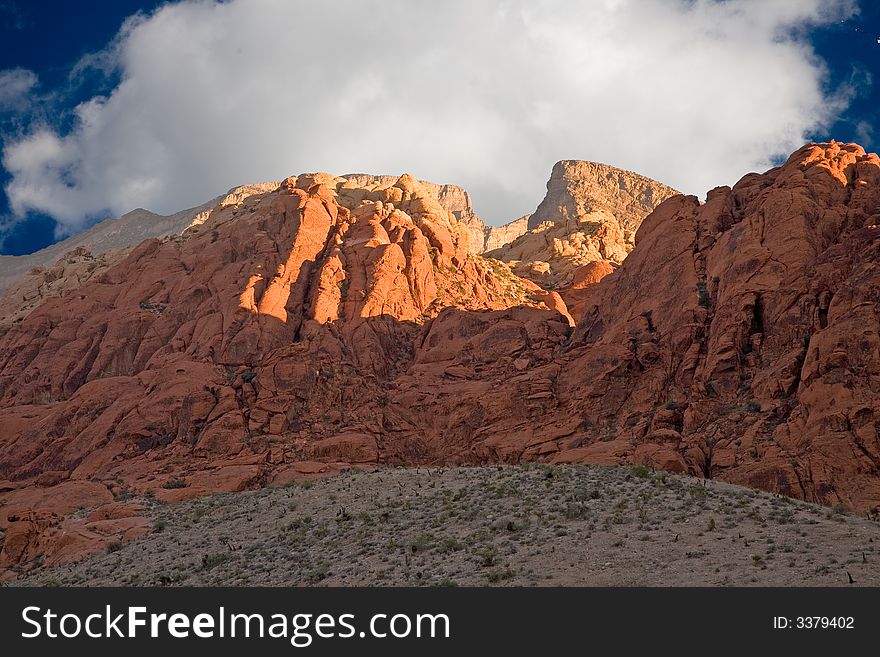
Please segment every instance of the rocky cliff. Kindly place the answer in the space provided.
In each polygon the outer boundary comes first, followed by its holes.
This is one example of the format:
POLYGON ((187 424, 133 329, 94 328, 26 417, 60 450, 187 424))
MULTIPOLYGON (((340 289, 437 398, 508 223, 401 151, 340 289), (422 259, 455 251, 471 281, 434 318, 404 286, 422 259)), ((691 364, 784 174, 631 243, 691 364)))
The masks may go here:
POLYGON ((534 213, 527 217, 528 231, 507 244, 487 247, 487 255, 510 265, 517 274, 530 279, 546 288, 564 290, 571 286, 576 277, 581 281, 589 275, 586 270, 577 275, 577 269, 590 265, 589 270, 595 274, 594 262, 618 265, 633 248, 635 232, 643 219, 660 203, 678 192, 661 183, 628 171, 593 162, 564 160, 554 166, 547 184, 547 194, 534 213))
MULTIPOLYGON (((436 199, 439 204, 467 227, 468 233, 468 249, 471 253, 480 254, 507 244, 526 232, 527 228, 528 215, 501 226, 489 226, 475 212, 469 193, 460 187, 450 184, 440 184, 418 180, 423 189, 436 199)), ((397 180, 397 176, 362 174, 349 174, 342 176, 354 186, 370 189, 392 186, 397 180)))
POLYGON ((491 251, 502 247, 512 242, 528 231, 528 222, 530 215, 524 215, 524 216, 510 222, 501 226, 483 226, 484 239, 483 246, 483 253, 491 251))
POLYGON ((75 289, 122 259, 132 247, 146 239, 178 235, 188 228, 202 223, 215 207, 235 204, 246 196, 276 188, 278 182, 267 182, 236 187, 205 204, 166 216, 159 215, 140 208, 115 219, 108 219, 83 232, 29 255, 15 256, 0 256, 0 326, 20 321, 39 305, 50 298, 60 297, 75 289))
POLYGON ((514 276, 504 265, 469 253, 467 227, 439 204, 432 191, 406 175, 387 187, 360 187, 354 182, 322 173, 289 178, 273 191, 239 195, 202 216, 179 236, 142 242, 122 259, 63 297, 49 299, 20 321, 0 329, 0 526, 5 535, 0 566, 10 566, 37 558, 62 559, 141 530, 132 509, 108 507, 114 522, 96 528, 82 518, 64 517, 79 506, 103 508, 130 491, 148 492, 166 500, 305 477, 357 463, 420 461, 429 457, 412 444, 388 443, 379 437, 394 418, 383 415, 396 378, 410 370, 421 341, 435 354, 460 346, 435 341, 428 328, 440 312, 510 313, 510 326, 498 325, 498 335, 528 330, 536 344, 559 345, 572 323, 560 298, 514 276), (73 547, 59 537, 78 537, 73 547))
POLYGON ((840 503, 860 509, 876 509, 880 501, 880 423, 878 314, 880 303, 880 159, 855 145, 832 143, 808 145, 792 155, 785 164, 764 174, 748 174, 732 188, 712 189, 703 205, 694 197, 677 196, 663 203, 638 229, 636 248, 616 272, 589 289, 584 315, 572 339, 560 387, 570 413, 578 413, 600 438, 567 447, 552 458, 559 460, 645 460, 658 467, 683 470, 828 504, 840 503))
POLYGON ((600 263, 578 277, 580 318, 575 328, 562 298, 516 276, 503 264, 468 252, 468 227, 440 204, 435 194, 407 175, 384 187, 316 173, 288 179, 277 188, 214 211, 179 237, 141 242, 126 257, 63 298, 49 299, 20 322, 0 329, 0 525, 4 533, 0 564, 10 573, 40 558, 49 564, 144 531, 136 512, 123 502, 132 493, 148 493, 165 501, 309 478, 369 464, 435 464, 537 461, 639 464, 747 485, 786 495, 875 513, 880 503, 880 227, 880 159, 857 146, 832 143, 806 145, 780 167, 710 192, 705 203, 679 194, 660 204, 638 227, 633 252, 609 274, 600 263))

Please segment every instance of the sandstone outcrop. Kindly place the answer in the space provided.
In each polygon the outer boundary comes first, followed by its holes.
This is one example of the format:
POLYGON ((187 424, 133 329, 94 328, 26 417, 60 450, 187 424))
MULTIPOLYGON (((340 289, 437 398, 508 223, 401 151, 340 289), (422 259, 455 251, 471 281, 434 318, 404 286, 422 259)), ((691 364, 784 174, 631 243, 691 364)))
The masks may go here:
POLYGON ((579 387, 577 407, 587 424, 608 432, 608 441, 564 451, 555 458, 574 461, 600 453, 684 470, 814 501, 871 510, 880 504, 880 445, 878 408, 880 255, 880 160, 857 146, 833 143, 808 145, 791 156, 785 164, 762 175, 749 174, 732 188, 716 188, 702 205, 693 197, 678 196, 662 204, 638 229, 637 248, 617 271, 592 288, 569 354, 579 362, 577 369, 594 373, 586 390, 582 378, 569 379, 568 385, 579 387))
POLYGON ((306 476, 317 462, 328 472, 409 453, 378 438, 384 420, 377 411, 389 382, 411 364, 418 338, 442 309, 500 310, 523 305, 566 327, 571 323, 561 298, 513 275, 504 265, 469 253, 467 227, 441 205, 432 192, 407 175, 387 187, 361 188, 351 181, 320 173, 288 178, 272 191, 237 195, 194 220, 181 236, 142 242, 117 263, 62 297, 50 298, 21 321, 0 329, 0 452, 0 511, 24 520, 7 531, 17 547, 0 554, 0 568, 28 562, 38 553, 46 559, 58 558, 52 536, 69 520, 66 509, 20 506, 35 489, 45 501, 65 494, 61 487, 86 482, 97 490, 148 493, 167 502, 210 492, 244 490, 276 479, 282 471, 306 476))
MULTIPOLYGON (((467 227, 468 233, 468 249, 471 253, 480 254, 507 244, 526 232, 528 223, 528 215, 501 226, 487 226, 475 212, 469 193, 457 185, 445 184, 441 185, 420 179, 419 183, 424 190, 436 199, 441 206, 467 227)), ((343 178, 356 188, 373 189, 393 186, 397 180, 397 176, 361 174, 346 174, 343 178)))
POLYGON ((203 205, 165 216, 140 209, 130 212, 117 219, 108 219, 83 232, 29 255, 17 256, 0 256, 0 326, 21 320, 42 302, 75 289, 123 258, 133 246, 148 238, 160 238, 179 234, 188 228, 201 224, 215 210, 237 204, 250 195, 268 191, 277 187, 277 181, 236 187, 203 205))
POLYGON ((63 296, 66 292, 77 289, 93 277, 100 274, 124 257, 127 250, 110 250, 95 257, 87 247, 79 247, 65 255, 49 268, 36 266, 24 276, 16 280, 4 291, 0 294, 0 326, 19 322, 45 301, 51 298, 63 296))
MULTIPOLYGON (((61 559, 57 530, 73 520, 67 502, 98 510, 138 492, 171 502, 210 492, 235 491, 310 478, 374 464, 432 464, 537 461, 640 464, 743 484, 785 495, 872 512, 880 506, 880 227, 880 160, 858 146, 834 143, 805 145, 782 166, 710 192, 705 203, 681 194, 663 201, 638 227, 635 248, 621 264, 598 260, 574 271, 567 294, 576 294, 577 326, 562 295, 515 276, 505 264, 470 253, 468 227, 409 175, 383 187, 323 174, 303 175, 214 211, 179 237, 144 241, 121 260, 63 298, 49 299, 13 326, 0 327, 0 525, 4 532, 0 564, 11 575, 40 559, 61 559)), ((107 536, 87 526, 76 551, 142 530, 134 520, 112 525, 107 536)))
POLYGON ((510 222, 501 226, 483 226, 484 239, 483 246, 483 253, 500 248, 512 242, 528 231, 528 223, 530 215, 524 215, 524 216, 510 222))
POLYGON ((667 186, 635 173, 593 162, 564 159, 554 166, 547 187, 547 194, 534 213, 527 217, 527 232, 505 245, 488 246, 486 255, 509 264, 518 275, 528 278, 545 288, 563 291, 572 284, 577 270, 595 262, 619 264, 633 248, 635 232, 643 219, 661 202, 678 193, 667 186))

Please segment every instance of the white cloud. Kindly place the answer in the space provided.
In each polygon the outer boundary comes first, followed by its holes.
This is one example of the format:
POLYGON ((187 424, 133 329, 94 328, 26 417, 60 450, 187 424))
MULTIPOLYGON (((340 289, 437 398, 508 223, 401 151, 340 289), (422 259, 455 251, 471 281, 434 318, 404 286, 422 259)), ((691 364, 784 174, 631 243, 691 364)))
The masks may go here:
POLYGON ((694 194, 736 180, 744 173, 769 167, 773 157, 800 147, 809 131, 830 121, 846 100, 824 91, 826 73, 804 34, 810 26, 840 19, 855 11, 847 0, 726 0, 608 0, 601 2, 551 0, 361 1, 232 0, 228 2, 186 1, 129 21, 107 52, 81 65, 116 63, 122 81, 110 95, 79 107, 77 127, 64 136, 42 128, 5 147, 3 163, 13 177, 6 190, 14 212, 37 210, 53 214, 67 231, 77 231, 86 217, 106 210, 118 214, 137 206, 168 212, 201 202, 235 184, 280 177, 304 171, 411 173, 426 179, 461 184, 472 192, 479 212, 494 223, 517 217, 538 205, 552 164, 562 158, 592 159, 635 170, 694 194))
POLYGON ((873 144, 874 134, 873 126, 866 121, 859 121, 856 125, 856 133, 861 144, 867 148, 873 144))
POLYGON ((30 70, 19 68, 0 70, 0 112, 25 109, 29 103, 29 96, 33 88, 38 82, 37 76, 30 70))

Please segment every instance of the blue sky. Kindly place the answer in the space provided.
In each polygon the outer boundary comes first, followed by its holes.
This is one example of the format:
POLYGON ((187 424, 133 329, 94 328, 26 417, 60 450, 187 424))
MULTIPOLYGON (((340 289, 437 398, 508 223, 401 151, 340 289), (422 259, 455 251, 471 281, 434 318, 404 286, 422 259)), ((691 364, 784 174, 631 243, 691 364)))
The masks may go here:
MULTIPOLYGON (((67 129, 72 118, 68 110, 96 93, 106 92, 114 81, 97 75, 74 83, 70 81, 71 69, 83 56, 103 49, 114 36, 126 18, 139 11, 151 11, 162 2, 81 0, 77 2, 34 0, 0 0, 0 70, 20 68, 34 71, 39 76, 41 93, 58 93, 50 116, 18 116, 10 112, 0 112, 0 128, 4 140, 15 137, 35 120, 49 120, 67 129)), ((32 212, 4 232, 0 225, 0 254, 17 255, 29 253, 54 243, 55 220, 47 214, 32 212)), ((11 213, 6 195, 0 196, 0 217, 8 217, 11 213)), ((0 185, 6 186, 10 178, 6 169, 0 168, 0 185)))
POLYGON ((595 159, 630 168, 697 194, 782 158, 802 139, 856 141, 874 151, 880 138, 880 3, 863 1, 854 16, 842 0, 838 19, 819 18, 820 8, 792 17, 791 7, 775 2, 768 18, 748 14, 763 3, 653 2, 606 17, 551 0, 544 16, 526 9, 516 16, 488 1, 450 11, 389 2, 374 4, 366 18, 344 16, 311 3, 237 0, 217 7, 213 2, 187 3, 148 17, 163 2, 0 0, 0 74, 8 87, 0 87, 0 134, 5 152, 0 174, 0 254, 27 254, 100 220, 142 205, 164 213, 201 203, 232 185, 317 169, 401 173, 463 185, 473 193, 478 212, 495 224, 535 209, 552 162, 565 158, 595 159), (405 21, 424 24, 422 41, 395 34, 390 45, 378 45, 393 21, 380 20, 374 29, 369 18, 392 10, 405 21), (125 20, 140 11, 147 15, 115 40, 125 20), (315 36, 293 27, 299 23, 314 26, 315 36), (290 31, 274 33, 278 23, 290 23, 290 31), (186 75, 200 77, 199 84, 187 85, 186 75), (681 48, 693 48, 692 56, 682 58, 681 48), (729 117, 718 108, 736 105, 729 117), (754 55, 756 64, 737 62, 754 55))

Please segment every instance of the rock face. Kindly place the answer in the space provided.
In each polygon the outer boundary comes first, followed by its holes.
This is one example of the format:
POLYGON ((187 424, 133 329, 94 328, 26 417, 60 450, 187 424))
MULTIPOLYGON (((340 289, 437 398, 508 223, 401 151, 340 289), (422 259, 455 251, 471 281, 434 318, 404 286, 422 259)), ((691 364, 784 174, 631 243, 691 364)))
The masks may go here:
POLYGON ((166 216, 139 209, 130 212, 117 219, 108 219, 79 234, 32 254, 21 256, 0 256, 0 326, 20 321, 42 302, 73 290, 122 259, 132 247, 145 239, 178 235, 188 228, 203 222, 213 209, 220 206, 232 205, 247 196, 277 188, 278 182, 268 182, 237 187, 205 204, 166 216))
POLYGON ((122 251, 148 238, 156 238, 179 233, 186 228, 196 215, 215 206, 222 196, 205 204, 167 216, 159 215, 143 209, 136 209, 118 218, 105 220, 83 232, 29 255, 16 256, 0 255, 0 293, 27 276, 34 269, 48 269, 71 253, 91 253, 95 258, 108 252, 122 251))
MULTIPOLYGON (((303 175, 210 213, 180 237, 148 241, 65 297, 47 300, 18 324, 0 328, 0 525, 4 533, 0 564, 10 574, 36 559, 62 559, 61 528, 74 520, 67 503, 99 509, 130 493, 150 493, 165 501, 314 477, 371 464, 434 464, 538 461, 640 464, 743 484, 795 497, 867 511, 880 507, 880 227, 880 159, 857 146, 832 143, 805 146, 780 167, 712 191, 703 205, 695 197, 675 196, 665 201, 638 227, 635 250, 617 267, 597 261, 571 277, 581 318, 575 327, 562 297, 515 276, 504 264, 468 252, 468 227, 442 206, 435 194, 407 175, 384 187, 322 174, 303 175)), ((139 530, 135 520, 108 527, 114 541, 139 530)), ((96 528, 80 527, 84 545, 101 545, 96 528)))
POLYGON ((502 247, 512 242, 528 231, 528 223, 530 215, 526 215, 501 226, 484 226, 484 237, 483 252, 491 251, 502 247))
MULTIPOLYGON (((203 205, 166 216, 139 209, 128 213, 117 219, 108 219, 86 231, 32 254, 21 256, 0 256, 0 326, 21 320, 42 302, 76 288, 123 258, 132 247, 145 239, 177 235, 204 222, 216 208, 236 205, 248 196, 273 190, 279 186, 277 181, 239 186, 203 205)), ((469 193, 457 186, 420 181, 421 188, 435 197, 441 206, 467 227, 469 235, 467 249, 475 255, 506 244, 525 232, 527 216, 501 227, 487 226, 474 212, 469 193)), ((393 186, 398 176, 377 176, 366 174, 351 174, 342 177, 354 187, 373 189, 393 186)))
MULTIPOLYGON (((469 193, 460 187, 449 184, 438 184, 420 180, 421 187, 438 201, 441 207, 450 213, 468 228, 468 249, 471 253, 480 254, 507 244, 527 231, 528 215, 501 226, 488 226, 479 217, 474 210, 469 193)), ((387 187, 394 185, 398 178, 396 176, 361 174, 348 174, 342 177, 356 187, 368 189, 387 187)))
POLYGON ((588 213, 601 211, 616 218, 622 231, 634 233, 645 216, 664 200, 679 193, 674 189, 638 174, 599 163, 579 160, 563 160, 554 165, 547 187, 547 194, 529 219, 528 228, 533 229, 545 223, 568 223, 576 226, 588 213))
MULTIPOLYGON (((501 312, 518 305, 523 319, 498 328, 496 351, 527 338, 527 326, 544 323, 558 328, 557 342, 568 332, 571 321, 560 298, 514 276, 504 265, 469 253, 467 226, 440 205, 433 192, 406 175, 387 187, 363 188, 351 181, 322 173, 289 178, 271 192, 238 194, 192 222, 182 236, 142 242, 123 259, 63 297, 49 299, 21 321, 0 329, 0 526, 18 547, 0 553, 0 568, 31 560, 38 553, 51 560, 59 547, 51 540, 65 521, 66 510, 50 507, 66 486, 85 484, 112 501, 111 491, 149 492, 168 501, 219 490, 229 491, 328 472, 359 463, 423 458, 405 445, 387 445, 381 437, 389 384, 411 365, 422 337, 435 353, 448 347, 426 333, 443 308, 470 318, 466 311, 501 312), (34 490, 40 491, 41 507, 32 504, 34 490)), ((535 341, 546 339, 539 328, 535 341)))
POLYGON ((93 277, 105 271, 112 265, 121 260, 128 249, 110 250, 95 257, 87 247, 78 247, 65 255, 50 268, 36 266, 24 276, 13 282, 4 292, 0 293, 0 326, 11 324, 20 321, 47 299, 62 296, 69 291, 77 289, 93 277))
POLYGON ((527 232, 505 245, 487 246, 487 255, 509 264, 517 274, 530 279, 546 288, 564 290, 572 284, 578 269, 596 262, 619 264, 633 248, 635 232, 643 219, 660 203, 678 192, 660 183, 634 173, 594 162, 567 160, 555 164, 547 185, 547 194, 534 213, 527 217, 527 232))
POLYGON ((832 143, 806 146, 791 156, 785 165, 761 175, 749 174, 732 188, 713 189, 702 206, 694 197, 677 196, 663 203, 639 228, 636 249, 616 271, 588 290, 584 313, 572 340, 560 394, 600 439, 559 451, 555 460, 624 460, 691 472, 828 504, 841 503, 859 509, 875 509, 880 503, 880 341, 877 324, 880 310, 880 227, 880 160, 857 146, 832 143))
MULTIPOLYGON (((460 187, 449 184, 438 184, 419 179, 418 183, 422 190, 434 198, 444 210, 450 213, 467 227, 468 237, 467 250, 472 253, 479 254, 484 251, 485 234, 485 223, 475 214, 469 193, 460 187)), ((350 185, 365 189, 375 189, 391 187, 398 181, 398 176, 361 174, 348 174, 343 177, 350 185)))

